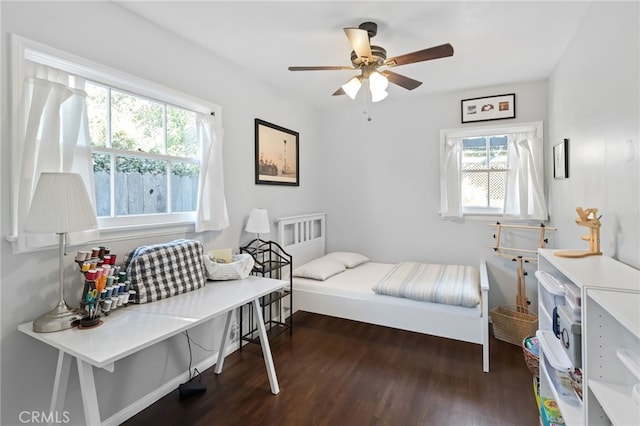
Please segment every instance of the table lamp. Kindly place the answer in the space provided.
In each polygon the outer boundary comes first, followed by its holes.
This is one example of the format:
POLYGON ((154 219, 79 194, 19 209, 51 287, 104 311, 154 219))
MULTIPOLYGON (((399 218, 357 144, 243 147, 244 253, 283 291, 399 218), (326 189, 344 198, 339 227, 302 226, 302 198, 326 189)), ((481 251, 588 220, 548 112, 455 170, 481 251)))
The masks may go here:
POLYGON ((268 213, 266 209, 258 208, 253 208, 250 213, 245 229, 245 232, 256 233, 256 239, 259 240, 259 235, 262 233, 269 233, 270 231, 268 213))
POLYGON ((268 213, 266 209, 260 208, 253 208, 250 213, 245 229, 246 232, 255 233, 256 235, 256 239, 255 258, 256 262, 262 262, 263 260, 260 251, 261 240, 260 239, 260 234, 269 233, 270 231, 268 213))
POLYGON ((67 232, 90 230, 98 227, 95 211, 91 203, 83 181, 80 175, 73 173, 41 173, 24 227, 25 233, 57 233, 59 242, 58 246, 59 262, 59 301, 54 309, 36 319, 33 324, 33 332, 55 332, 73 327, 83 316, 83 310, 69 308, 64 299, 64 265, 63 258, 66 246, 66 236, 67 232))

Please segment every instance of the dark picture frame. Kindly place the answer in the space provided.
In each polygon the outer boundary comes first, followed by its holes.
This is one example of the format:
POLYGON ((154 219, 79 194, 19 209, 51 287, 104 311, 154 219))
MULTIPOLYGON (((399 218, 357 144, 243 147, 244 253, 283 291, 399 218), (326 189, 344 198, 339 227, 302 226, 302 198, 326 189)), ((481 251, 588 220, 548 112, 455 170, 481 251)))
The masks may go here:
POLYGON ((464 123, 516 118, 516 110, 515 93, 510 94, 506 94, 484 97, 465 99, 461 101, 461 122, 464 123))
POLYGON ((569 143, 569 139, 564 139, 562 143, 558 144, 553 147, 553 169, 554 179, 564 179, 569 177, 569 159, 568 155, 569 143))
POLYGON ((299 133, 260 119, 255 118, 255 184, 280 185, 299 186, 299 133))

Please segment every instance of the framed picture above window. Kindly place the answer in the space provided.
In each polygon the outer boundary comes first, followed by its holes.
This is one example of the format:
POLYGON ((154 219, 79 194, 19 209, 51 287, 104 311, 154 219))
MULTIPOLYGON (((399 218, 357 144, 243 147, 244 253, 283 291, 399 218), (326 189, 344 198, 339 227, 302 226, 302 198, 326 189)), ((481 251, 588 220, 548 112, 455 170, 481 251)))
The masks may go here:
POLYGON ((282 185, 299 186, 299 133, 256 118, 255 123, 255 184, 282 185))
POLYGON ((515 94, 504 94, 495 96, 466 99, 461 101, 461 123, 485 121, 507 119, 516 117, 515 100, 515 94))
POLYGON ((569 177, 568 162, 568 147, 569 139, 565 139, 562 143, 558 144, 553 147, 553 161, 554 179, 564 179, 569 177))

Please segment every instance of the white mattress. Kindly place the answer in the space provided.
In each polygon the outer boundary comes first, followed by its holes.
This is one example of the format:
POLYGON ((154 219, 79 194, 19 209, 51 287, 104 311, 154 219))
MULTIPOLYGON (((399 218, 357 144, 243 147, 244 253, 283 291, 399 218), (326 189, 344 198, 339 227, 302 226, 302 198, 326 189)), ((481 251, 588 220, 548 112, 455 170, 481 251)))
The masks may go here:
POLYGON ((395 265, 389 263, 367 262, 354 268, 346 270, 323 281, 297 277, 292 278, 294 290, 325 294, 339 297, 363 300, 375 303, 410 307, 432 311, 437 311, 453 313, 475 317, 480 317, 482 312, 481 305, 471 308, 419 301, 410 299, 375 294, 371 288, 395 265))

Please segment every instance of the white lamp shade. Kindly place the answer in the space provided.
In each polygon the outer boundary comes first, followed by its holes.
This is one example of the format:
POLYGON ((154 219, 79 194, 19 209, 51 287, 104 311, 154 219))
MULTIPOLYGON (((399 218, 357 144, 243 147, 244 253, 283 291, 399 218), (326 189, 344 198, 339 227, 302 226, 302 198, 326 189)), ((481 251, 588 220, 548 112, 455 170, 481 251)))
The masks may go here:
POLYGON ((356 96, 358 92, 362 85, 360 78, 356 76, 351 79, 346 83, 341 86, 343 90, 351 99, 355 99, 356 96))
POLYGON ((250 213, 245 229, 246 232, 254 233, 259 234, 270 233, 270 228, 268 214, 266 209, 257 208, 253 208, 250 213))
POLYGON ((385 89, 375 91, 371 88, 371 101, 374 103, 382 100, 386 98, 388 94, 385 89))
POLYGON ((377 71, 372 71, 369 77, 370 87, 371 92, 378 92, 385 91, 388 86, 388 81, 386 77, 377 71))
POLYGON ((380 73, 375 71, 370 74, 369 79, 370 88, 371 96, 371 101, 375 103, 382 100, 387 97, 388 93, 385 91, 388 86, 388 81, 386 77, 380 73))
POLYGON ((91 203, 81 176, 74 173, 47 173, 41 174, 35 191, 24 227, 24 231, 28 233, 64 233, 94 229, 98 227, 95 210, 91 203))

